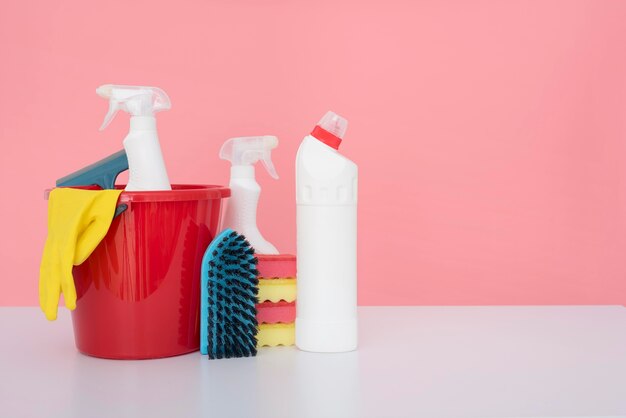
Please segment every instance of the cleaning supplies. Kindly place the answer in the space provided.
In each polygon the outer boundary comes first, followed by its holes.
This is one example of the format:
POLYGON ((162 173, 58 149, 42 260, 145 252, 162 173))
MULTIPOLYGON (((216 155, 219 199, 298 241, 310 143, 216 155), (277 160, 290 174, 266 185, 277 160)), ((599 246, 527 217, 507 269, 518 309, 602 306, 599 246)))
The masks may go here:
POLYGON ((260 324, 257 338, 259 347, 263 347, 289 346, 294 345, 295 341, 295 326, 293 322, 291 323, 274 323, 260 324))
POLYGON ((165 92, 159 88, 151 87, 116 85, 107 84, 99 87, 95 92, 101 97, 109 100, 109 108, 100 130, 104 130, 115 116, 118 110, 126 111, 131 115, 129 132, 124 141, 124 146, 128 158, 129 170, 129 180, 125 190, 133 191, 171 190, 170 184, 160 146, 156 126, 156 119, 154 115, 158 111, 170 109, 171 105, 169 98, 165 92))
POLYGON ((257 254, 258 262, 257 268, 259 272, 259 300, 262 302, 266 301, 275 303, 281 301, 285 301, 290 303, 296 301, 296 256, 288 254, 267 255, 257 254))
POLYGON ((277 147, 278 143, 277 136, 261 136, 232 138, 226 141, 221 148, 219 154, 220 158, 231 162, 231 174, 230 181, 231 197, 228 203, 224 217, 223 228, 229 228, 244 235, 259 254, 278 254, 278 250, 264 238, 257 226, 257 208, 261 189, 255 178, 255 171, 254 164, 260 160, 270 175, 275 179, 279 178, 277 174, 271 159, 271 150, 277 147))
POLYGON ((338 148, 347 130, 347 120, 332 112, 328 112, 302 142, 296 155, 297 248, 297 269, 298 273, 296 335, 296 344, 301 350, 319 352, 339 352, 355 350, 357 346, 357 274, 356 270, 357 218, 357 186, 358 170, 356 164, 339 153, 338 148))
POLYGON ((295 302, 288 302, 281 300, 282 301, 275 302, 267 301, 259 303, 256 307, 257 311, 257 320, 259 324, 268 323, 294 323, 296 314, 295 307, 295 302))
POLYGON ((172 191, 124 191, 120 196, 119 203, 128 205, 127 211, 113 221, 105 237, 86 261, 73 269, 78 304, 72 314, 75 344, 80 352, 91 356, 118 359, 148 359, 174 356, 197 351, 200 345, 200 275, 203 255, 210 242, 219 232, 220 212, 229 193, 228 187, 185 184, 172 184, 172 191))
POLYGON ((93 185, 99 186, 102 189, 114 189, 117 176, 122 172, 128 169, 128 161, 125 149, 120 151, 68 175, 56 181, 56 187, 84 186, 93 185))
POLYGON ((217 236, 208 247, 202 260, 201 279, 201 299, 200 348, 202 354, 208 354, 210 359, 254 356, 257 352, 257 322, 256 315, 258 272, 256 268, 257 260, 254 256, 254 250, 244 236, 227 228, 217 236))
POLYGON ((279 302, 280 301, 294 302, 297 297, 297 286, 295 277, 287 277, 283 278, 259 278, 259 299, 263 301, 279 302))
POLYGON ((278 139, 274 136, 258 136, 232 138, 225 142, 220 151, 220 158, 231 161, 231 177, 229 186, 232 194, 226 210, 223 226, 242 233, 256 250, 258 262, 258 298, 261 303, 257 305, 258 313, 258 346, 293 345, 295 338, 294 326, 295 310, 293 303, 296 297, 295 256, 279 254, 277 249, 263 237, 257 226, 257 207, 261 189, 255 178, 255 162, 261 161, 271 177, 277 180, 278 176, 271 160, 271 150, 277 147, 278 139))
POLYGON ((41 307, 48 320, 55 320, 57 316, 57 309, 60 293, 63 293, 66 307, 72 310, 76 308, 76 292, 72 270, 73 266, 82 264, 90 255, 107 233, 115 212, 116 204, 122 190, 86 190, 67 188, 57 188, 50 191, 48 207, 48 234, 45 245, 40 270, 39 293, 41 307))
MULTIPOLYGON (((115 189, 115 182, 118 175, 122 172, 128 169, 128 161, 125 149, 120 151, 68 175, 56 180, 56 187, 85 186, 96 186, 102 189, 115 189)), ((121 204, 117 206, 114 217, 118 216, 129 207, 125 204, 121 204)))
POLYGON ((296 291, 296 256, 287 254, 278 255, 257 255, 258 260, 257 269, 259 273, 259 304, 257 304, 257 320, 259 324, 258 347, 283 345, 284 346, 293 345, 295 341, 295 328, 294 324, 296 313, 295 305, 296 291))

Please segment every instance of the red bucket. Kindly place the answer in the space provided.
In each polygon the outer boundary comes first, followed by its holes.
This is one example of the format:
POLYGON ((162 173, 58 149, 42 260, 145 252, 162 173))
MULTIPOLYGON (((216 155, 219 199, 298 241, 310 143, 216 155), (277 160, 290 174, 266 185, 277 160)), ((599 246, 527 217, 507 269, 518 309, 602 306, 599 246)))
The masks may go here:
POLYGON ((126 192, 121 194, 120 203, 128 205, 127 210, 114 219, 106 236, 88 259, 73 271, 77 294, 77 305, 72 314, 76 346, 80 352, 92 356, 117 359, 146 359, 173 356, 199 350, 200 269, 203 253, 218 231, 222 199, 231 195, 227 187, 196 185, 172 185, 172 191, 126 192))

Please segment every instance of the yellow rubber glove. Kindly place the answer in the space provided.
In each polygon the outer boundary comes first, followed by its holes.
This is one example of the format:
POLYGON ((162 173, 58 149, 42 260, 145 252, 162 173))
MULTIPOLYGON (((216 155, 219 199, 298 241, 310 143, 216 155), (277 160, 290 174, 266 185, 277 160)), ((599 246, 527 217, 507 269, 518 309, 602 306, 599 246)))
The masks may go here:
POLYGON ((117 201, 122 190, 84 190, 68 188, 57 188, 50 191, 48 207, 48 234, 44 249, 40 270, 39 293, 40 305, 48 320, 55 320, 57 316, 57 311, 60 293, 64 293, 65 305, 71 310, 75 309, 76 303, 76 292, 72 272, 73 266, 81 264, 85 261, 105 236, 113 219, 117 201))

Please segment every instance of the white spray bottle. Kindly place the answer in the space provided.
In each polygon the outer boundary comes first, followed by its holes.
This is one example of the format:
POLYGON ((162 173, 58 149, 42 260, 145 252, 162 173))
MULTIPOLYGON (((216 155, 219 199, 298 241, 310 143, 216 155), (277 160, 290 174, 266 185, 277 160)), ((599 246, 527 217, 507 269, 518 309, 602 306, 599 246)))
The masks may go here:
POLYGON ((341 352, 354 350, 357 346, 357 189, 358 169, 356 164, 339 153, 338 149, 347 129, 347 120, 329 111, 302 142, 296 155, 297 250, 297 293, 296 344, 301 350, 319 352, 341 352))
POLYGON ((279 179, 271 159, 271 150, 278 146, 278 137, 264 136, 232 138, 226 141, 221 148, 219 154, 220 158, 231 162, 231 174, 229 186, 231 190, 231 196, 228 200, 222 228, 229 228, 244 235, 258 254, 278 254, 278 250, 264 238, 258 228, 256 220, 257 216, 257 208, 261 189, 255 178, 255 163, 260 160, 273 179, 279 179))
POLYGON ((118 110, 122 110, 130 114, 130 130, 123 142, 127 155, 129 167, 129 180, 125 190, 135 191, 171 190, 170 184, 160 146, 156 126, 156 120, 154 113, 172 108, 170 99, 162 89, 154 87, 115 85, 107 84, 99 87, 95 92, 101 97, 109 100, 109 109, 100 130, 104 130, 114 118, 118 110))

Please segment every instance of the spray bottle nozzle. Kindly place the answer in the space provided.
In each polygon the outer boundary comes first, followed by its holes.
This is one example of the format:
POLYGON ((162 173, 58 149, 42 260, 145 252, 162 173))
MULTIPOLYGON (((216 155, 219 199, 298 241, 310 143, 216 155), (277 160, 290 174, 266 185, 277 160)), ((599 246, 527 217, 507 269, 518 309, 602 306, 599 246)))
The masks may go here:
POLYGON ((100 86, 96 89, 96 93, 101 97, 109 100, 109 109, 99 130, 104 130, 109 124, 115 116, 119 109, 127 112, 134 116, 153 116, 155 112, 170 109, 171 105, 170 99, 162 89, 154 87, 116 85, 109 84, 100 86))
POLYGON ((275 136, 266 135, 264 136, 242 137, 232 138, 228 140, 222 145, 219 155, 221 159, 230 161, 233 166, 243 166, 254 165, 257 161, 261 161, 271 177, 278 180, 278 175, 271 159, 271 150, 278 146, 278 138, 275 136))

